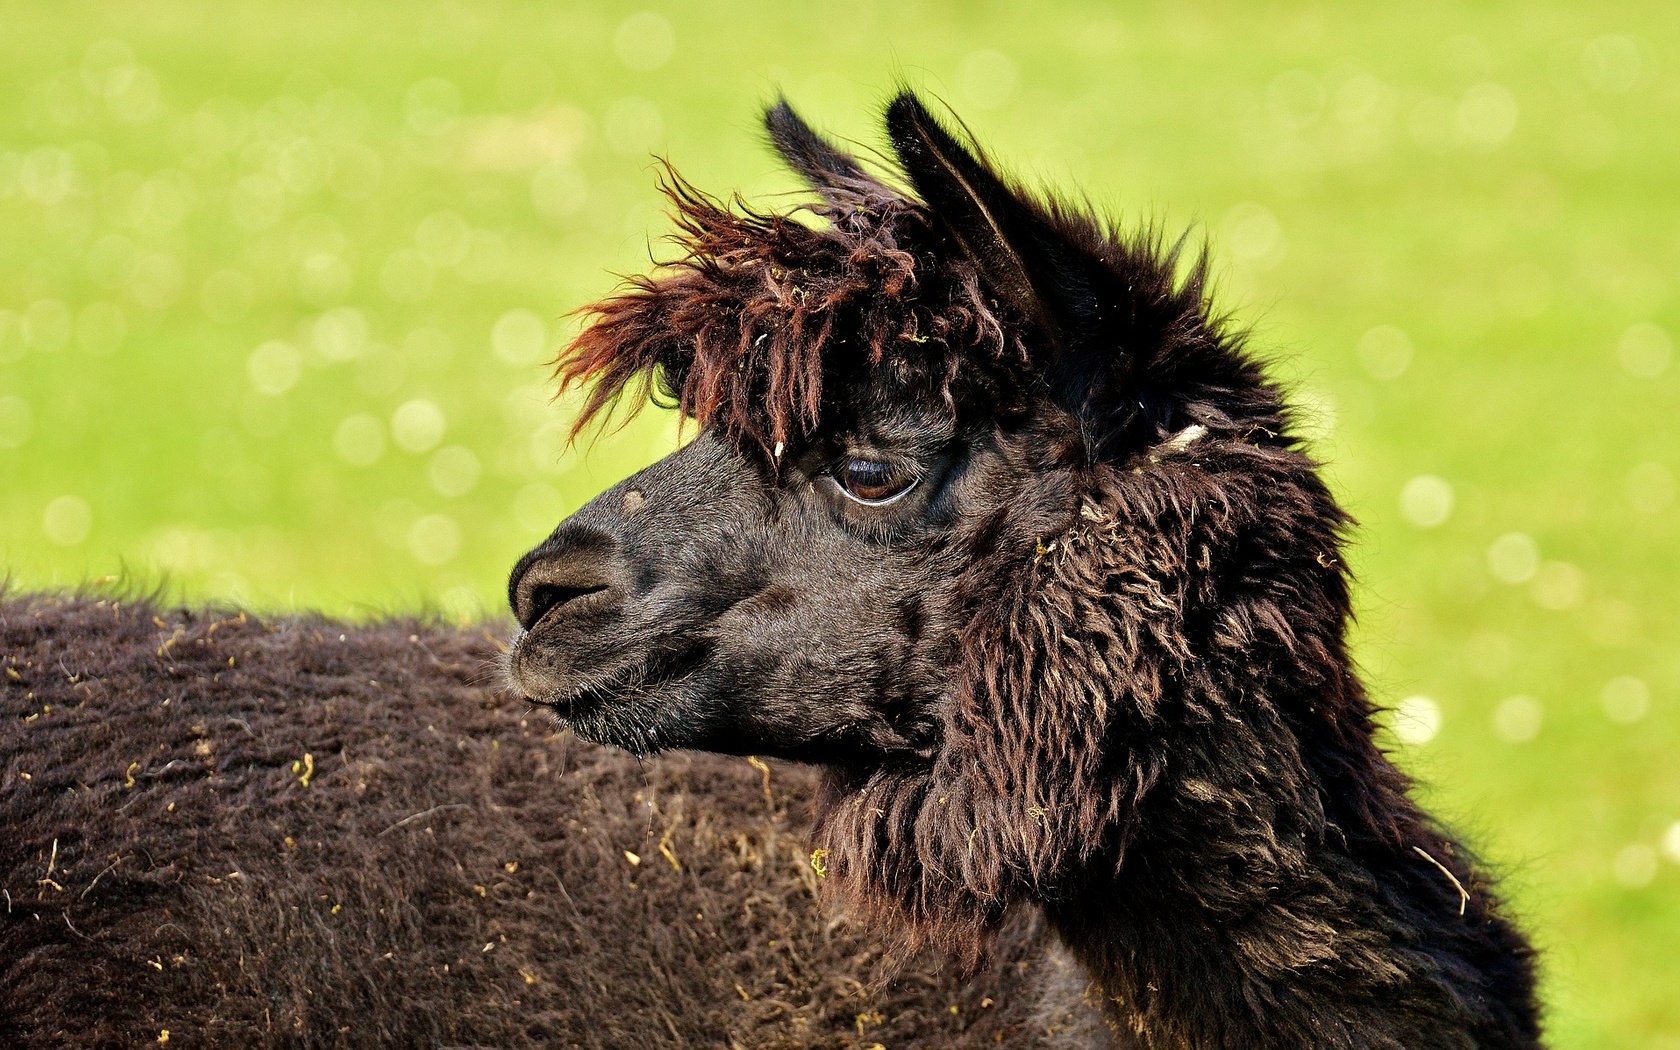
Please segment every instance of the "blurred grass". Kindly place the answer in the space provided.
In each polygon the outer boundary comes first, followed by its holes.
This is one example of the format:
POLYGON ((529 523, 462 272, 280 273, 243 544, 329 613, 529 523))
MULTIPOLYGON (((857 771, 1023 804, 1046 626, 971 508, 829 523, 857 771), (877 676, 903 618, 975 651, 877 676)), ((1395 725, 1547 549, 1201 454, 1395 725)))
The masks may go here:
POLYGON ((1106 5, 876 4, 836 8, 494 4, 161 3, 12 5, 0 41, 0 563, 22 586, 164 579, 182 595, 359 615, 425 605, 466 617, 499 610, 503 575, 518 554, 600 487, 673 446, 672 421, 650 413, 626 431, 569 451, 541 363, 566 335, 565 313, 641 268, 665 230, 648 155, 664 153, 701 186, 763 195, 792 188, 759 145, 755 109, 780 86, 821 126, 874 145, 878 104, 898 77, 942 95, 1008 163, 1130 219, 1202 225, 1214 241, 1224 294, 1293 384, 1336 486, 1363 523, 1354 560, 1364 582, 1358 650, 1378 695, 1399 708, 1399 746, 1441 810, 1506 867, 1517 906, 1544 947, 1554 1045, 1573 1048, 1680 1047, 1680 655, 1675 334, 1680 328, 1680 29, 1666 6, 1545 2, 1367 10, 1326 5, 1147 5, 1121 18, 1106 5))

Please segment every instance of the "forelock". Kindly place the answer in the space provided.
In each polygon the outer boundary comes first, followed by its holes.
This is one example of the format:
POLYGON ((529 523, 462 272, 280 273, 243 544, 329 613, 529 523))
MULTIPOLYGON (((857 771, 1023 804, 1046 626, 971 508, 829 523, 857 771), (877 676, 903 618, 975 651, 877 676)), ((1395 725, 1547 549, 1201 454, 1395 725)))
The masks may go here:
POLYGON ((703 427, 717 425, 736 439, 768 448, 812 433, 823 419, 824 398, 893 361, 925 375, 948 405, 964 377, 992 386, 996 369, 1025 358, 1018 339, 982 288, 974 268, 945 246, 922 206, 880 187, 780 213, 756 210, 737 197, 726 203, 703 193, 668 168, 661 187, 673 209, 678 253, 645 276, 632 277, 613 295, 584 309, 591 322, 555 362, 562 389, 590 384, 575 430, 581 430, 617 402, 633 413, 658 389, 703 427))

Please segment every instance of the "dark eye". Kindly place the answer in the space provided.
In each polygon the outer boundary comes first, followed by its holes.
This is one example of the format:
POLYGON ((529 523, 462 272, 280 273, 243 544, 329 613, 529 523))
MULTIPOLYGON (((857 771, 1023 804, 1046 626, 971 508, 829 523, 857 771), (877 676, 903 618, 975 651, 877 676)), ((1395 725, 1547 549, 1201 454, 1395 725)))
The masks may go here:
POLYGON ((841 490, 851 499, 864 505, 883 505, 894 501, 912 489, 920 479, 919 475, 904 465, 859 457, 849 457, 838 464, 834 471, 834 477, 841 490))

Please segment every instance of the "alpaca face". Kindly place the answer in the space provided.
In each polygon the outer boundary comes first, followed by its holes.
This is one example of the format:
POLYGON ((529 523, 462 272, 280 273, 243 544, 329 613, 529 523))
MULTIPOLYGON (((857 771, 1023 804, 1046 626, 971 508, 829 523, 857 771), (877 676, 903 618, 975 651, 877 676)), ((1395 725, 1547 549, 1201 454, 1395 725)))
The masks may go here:
POLYGON ((835 405, 836 423, 768 454, 709 427, 685 447, 597 496, 520 561, 510 582, 510 599, 523 629, 510 652, 511 680, 524 696, 550 707, 582 736, 640 753, 677 747, 864 766, 930 759, 940 743, 942 698, 948 693, 962 608, 960 573, 974 532, 1019 494, 996 420, 956 420, 946 408, 917 403, 912 386, 885 374, 835 405))

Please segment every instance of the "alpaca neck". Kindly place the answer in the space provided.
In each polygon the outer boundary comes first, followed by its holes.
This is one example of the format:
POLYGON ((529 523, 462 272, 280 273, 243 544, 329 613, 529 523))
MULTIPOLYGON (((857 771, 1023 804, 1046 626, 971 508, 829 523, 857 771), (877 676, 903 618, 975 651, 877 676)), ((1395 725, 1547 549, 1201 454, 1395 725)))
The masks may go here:
MULTIPOLYGON (((1361 825, 1347 801, 1304 813, 1285 810, 1282 791, 1268 795, 1263 768, 1234 774, 1228 765, 1222 775, 1180 776, 1168 783, 1146 827, 1128 843, 1124 857, 1102 857, 1045 906, 1049 920, 1089 974, 1112 1024, 1144 1050, 1216 1047, 1537 1047, 1530 949, 1495 911, 1497 903, 1453 842, 1434 829, 1402 792, 1386 800, 1388 827, 1361 825)), ((1324 797, 1346 800, 1358 791, 1315 770, 1324 797)))

